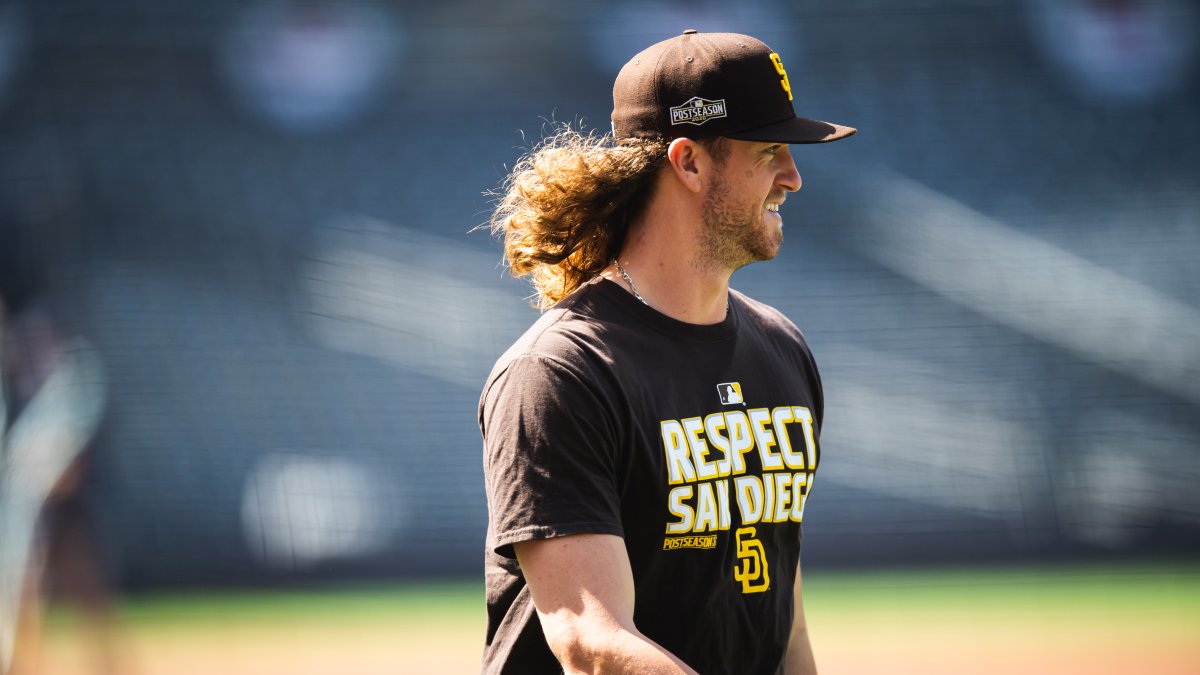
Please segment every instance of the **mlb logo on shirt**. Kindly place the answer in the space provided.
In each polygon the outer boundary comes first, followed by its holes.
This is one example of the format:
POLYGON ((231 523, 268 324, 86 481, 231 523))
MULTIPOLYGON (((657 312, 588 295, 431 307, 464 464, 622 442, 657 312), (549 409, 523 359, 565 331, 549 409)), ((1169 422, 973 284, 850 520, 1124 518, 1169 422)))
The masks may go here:
POLYGON ((735 405, 744 403, 740 383, 736 382, 731 382, 727 383, 717 384, 720 400, 723 405, 735 405))

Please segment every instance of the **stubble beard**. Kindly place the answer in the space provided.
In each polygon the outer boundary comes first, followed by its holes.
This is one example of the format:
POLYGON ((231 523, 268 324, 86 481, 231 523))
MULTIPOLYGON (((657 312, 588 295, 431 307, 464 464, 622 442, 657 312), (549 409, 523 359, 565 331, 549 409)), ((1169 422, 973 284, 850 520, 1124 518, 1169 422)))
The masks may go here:
POLYGON ((699 265, 711 271, 723 269, 732 271, 754 262, 774 259, 782 242, 782 233, 764 222, 761 214, 762 204, 737 205, 731 198, 729 187, 726 182, 718 178, 713 184, 705 200, 699 247, 700 255, 699 265))

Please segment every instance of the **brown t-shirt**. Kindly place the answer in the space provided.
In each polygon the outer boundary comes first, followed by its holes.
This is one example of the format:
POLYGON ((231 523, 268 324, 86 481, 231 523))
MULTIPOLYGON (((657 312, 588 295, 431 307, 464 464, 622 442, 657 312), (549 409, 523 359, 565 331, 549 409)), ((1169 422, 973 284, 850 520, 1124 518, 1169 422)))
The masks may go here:
POLYGON ((613 282, 597 278, 548 311, 498 361, 485 386, 479 407, 489 514, 485 567, 488 623, 483 672, 529 675, 562 672, 547 645, 512 543, 582 533, 610 533, 624 538, 636 586, 635 623, 640 631, 704 675, 774 674, 780 670, 792 620, 792 590, 799 557, 803 508, 819 459, 818 439, 823 409, 821 385, 813 358, 799 330, 778 311, 732 291, 726 320, 706 326, 678 322, 644 305, 613 282))

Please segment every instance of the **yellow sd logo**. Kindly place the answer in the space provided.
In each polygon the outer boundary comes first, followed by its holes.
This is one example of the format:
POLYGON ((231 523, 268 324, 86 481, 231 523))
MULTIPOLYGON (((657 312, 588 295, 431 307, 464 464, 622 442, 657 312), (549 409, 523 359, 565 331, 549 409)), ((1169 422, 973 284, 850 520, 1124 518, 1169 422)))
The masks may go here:
POLYGON ((776 71, 781 77, 781 85, 789 97, 789 101, 793 100, 792 90, 791 89, 789 80, 781 59, 777 53, 771 53, 770 58, 774 66, 776 71))
POLYGON ((742 583, 742 589, 744 594, 766 591, 769 587, 770 582, 765 550, 761 542, 755 538, 756 532, 755 527, 744 527, 738 529, 735 534, 736 546, 736 555, 740 562, 734 569, 734 578, 742 583))

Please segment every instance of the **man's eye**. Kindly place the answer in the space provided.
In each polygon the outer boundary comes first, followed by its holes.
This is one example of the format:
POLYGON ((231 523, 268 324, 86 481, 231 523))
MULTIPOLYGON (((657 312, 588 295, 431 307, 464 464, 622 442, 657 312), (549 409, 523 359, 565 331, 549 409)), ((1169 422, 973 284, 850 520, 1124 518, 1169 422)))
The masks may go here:
POLYGON ((777 153, 781 146, 782 145, 774 145, 769 147, 764 151, 773 155, 777 153))

